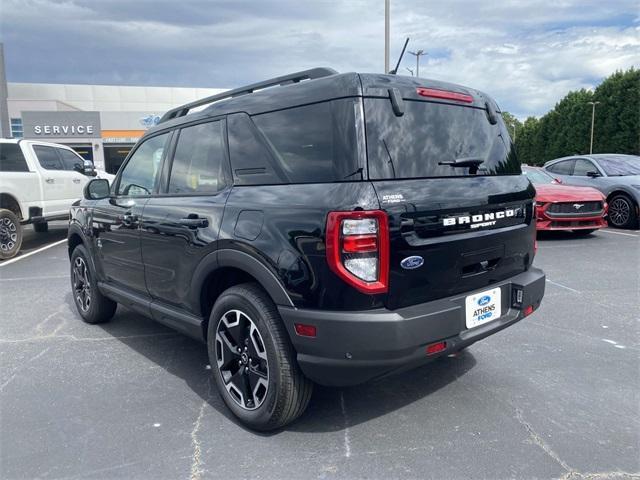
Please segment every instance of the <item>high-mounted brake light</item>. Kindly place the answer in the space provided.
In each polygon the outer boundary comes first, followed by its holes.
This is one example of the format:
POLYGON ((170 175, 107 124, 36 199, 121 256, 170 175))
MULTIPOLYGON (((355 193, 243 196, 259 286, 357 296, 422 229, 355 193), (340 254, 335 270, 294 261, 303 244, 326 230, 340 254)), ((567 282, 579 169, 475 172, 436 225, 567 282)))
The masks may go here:
POLYGON ((385 293, 388 289, 389 263, 389 241, 388 218, 385 212, 377 210, 373 211, 330 212, 327 217, 326 240, 326 252, 328 264, 332 271, 350 285, 364 293, 371 294, 385 293))
POLYGON ((462 93, 444 90, 429 88, 422 87, 418 87, 416 90, 419 96, 421 96, 441 99, 458 101, 466 103, 473 103, 473 98, 471 95, 462 93))

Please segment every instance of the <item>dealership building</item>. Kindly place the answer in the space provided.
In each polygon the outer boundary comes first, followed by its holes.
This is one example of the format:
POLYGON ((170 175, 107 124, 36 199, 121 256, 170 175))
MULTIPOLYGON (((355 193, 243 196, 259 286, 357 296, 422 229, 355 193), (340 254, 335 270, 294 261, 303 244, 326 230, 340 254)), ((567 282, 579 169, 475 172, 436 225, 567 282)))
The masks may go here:
POLYGON ((65 144, 77 151, 84 158, 93 161, 96 168, 115 173, 130 150, 147 129, 156 124, 164 112, 180 105, 224 91, 224 89, 126 86, 23 83, 8 83, 8 106, 11 134, 14 138, 34 139, 65 144))

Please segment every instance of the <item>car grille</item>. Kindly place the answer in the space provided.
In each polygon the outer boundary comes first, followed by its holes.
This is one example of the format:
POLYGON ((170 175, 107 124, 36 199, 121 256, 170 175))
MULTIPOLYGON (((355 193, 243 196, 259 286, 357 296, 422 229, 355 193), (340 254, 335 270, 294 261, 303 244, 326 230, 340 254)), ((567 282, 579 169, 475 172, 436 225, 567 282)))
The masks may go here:
POLYGON ((552 204, 548 207, 547 212, 548 214, 562 216, 589 216, 596 215, 602 212, 603 204, 601 201, 584 201, 586 202, 556 203, 552 204))

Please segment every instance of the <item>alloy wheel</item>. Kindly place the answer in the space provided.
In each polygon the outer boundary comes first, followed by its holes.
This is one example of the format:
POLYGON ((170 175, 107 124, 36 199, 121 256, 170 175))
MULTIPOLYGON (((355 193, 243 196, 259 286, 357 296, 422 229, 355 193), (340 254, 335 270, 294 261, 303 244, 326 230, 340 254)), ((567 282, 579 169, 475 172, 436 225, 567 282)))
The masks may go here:
POLYGON ((15 247, 17 242, 18 236, 17 228, 14 222, 9 218, 5 217, 0 219, 0 250, 5 253, 12 251, 15 247))
POLYGON ((609 209, 608 213, 612 223, 616 226, 622 226, 626 225, 630 218, 631 212, 631 206, 628 201, 620 197, 613 200, 609 205, 609 209))
POLYGON ((78 305, 83 312, 87 313, 91 305, 91 287, 89 279, 89 272, 85 260, 81 257, 77 257, 74 262, 73 275, 73 280, 74 296, 78 305))
POLYGON ((230 310, 221 317, 216 328, 215 351, 218 370, 228 393, 238 406, 247 410, 256 410, 264 401, 267 394, 269 382, 269 375, 267 354, 265 344, 255 323, 247 314, 239 310, 230 310))

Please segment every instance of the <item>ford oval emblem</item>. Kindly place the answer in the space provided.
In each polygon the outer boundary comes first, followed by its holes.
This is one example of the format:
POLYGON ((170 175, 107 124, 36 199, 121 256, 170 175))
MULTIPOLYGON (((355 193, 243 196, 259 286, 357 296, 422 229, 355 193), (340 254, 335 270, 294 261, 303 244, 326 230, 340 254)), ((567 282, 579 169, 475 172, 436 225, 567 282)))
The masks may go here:
POLYGON ((400 264, 403 269, 416 269, 422 266, 424 262, 424 261, 423 257, 419 256, 411 256, 404 259, 400 262, 400 264))
POLYGON ((491 300, 491 297, 487 295, 485 295, 480 298, 477 303, 481 306, 487 305, 491 300))

